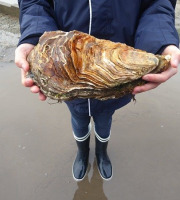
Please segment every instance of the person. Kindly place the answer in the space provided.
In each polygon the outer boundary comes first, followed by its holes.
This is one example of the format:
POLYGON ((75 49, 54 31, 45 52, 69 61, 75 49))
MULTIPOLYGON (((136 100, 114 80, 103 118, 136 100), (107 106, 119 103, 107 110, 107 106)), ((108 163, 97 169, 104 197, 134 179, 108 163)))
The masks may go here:
POLYGON ((29 69, 29 65, 26 59, 29 53, 38 42, 40 36, 46 31, 51 31, 60 30, 65 31, 78 30, 92 35, 101 39, 107 39, 115 42, 119 42, 156 54, 171 55, 170 67, 166 71, 159 74, 149 74, 142 77, 148 83, 134 88, 132 95, 127 95, 118 99, 112 99, 104 101, 100 101, 95 99, 76 99, 71 101, 67 101, 66 103, 71 113, 71 121, 74 137, 76 141, 78 149, 76 158, 73 164, 73 176, 75 180, 80 181, 85 177, 87 170, 89 151, 90 132, 91 126, 90 119, 93 117, 96 142, 96 155, 97 163, 100 174, 103 179, 108 180, 112 177, 113 172, 111 162, 107 153, 108 142, 110 138, 112 117, 116 110, 128 104, 131 100, 133 95, 153 89, 170 78, 177 73, 177 68, 180 61, 180 50, 178 49, 179 41, 178 35, 174 25, 176 0, 120 0, 103 0, 99 1, 93 0, 37 0, 19 0, 20 16, 20 25, 21 35, 18 46, 15 53, 15 63, 21 69, 22 79, 22 83, 25 87, 29 87, 32 93, 38 93, 40 100, 44 101, 46 98, 30 78, 26 78, 26 74, 29 69))

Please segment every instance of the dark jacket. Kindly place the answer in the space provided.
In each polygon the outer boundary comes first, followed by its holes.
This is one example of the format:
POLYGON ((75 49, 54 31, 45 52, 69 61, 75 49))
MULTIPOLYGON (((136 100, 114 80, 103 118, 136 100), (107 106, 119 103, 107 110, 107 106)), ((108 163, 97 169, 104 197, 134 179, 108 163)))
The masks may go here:
MULTIPOLYGON (((117 42, 122 42, 140 49, 146 50, 150 52, 157 53, 164 46, 171 44, 179 45, 178 36, 174 26, 174 8, 177 0, 97 0, 91 0, 92 12, 92 23, 91 34, 97 37, 111 40, 117 42)), ((61 30, 68 31, 76 29, 87 33, 89 32, 90 12, 88 0, 53 0, 55 1, 47 0, 19 0, 21 33, 20 43, 24 43, 26 42, 34 44, 38 43, 39 36, 45 31, 50 31, 59 29, 61 30)))
MULTIPOLYGON (((154 53, 161 53, 164 48, 168 45, 173 44, 177 46, 179 45, 178 35, 174 25, 174 9, 176 4, 176 0, 53 0, 19 0, 21 36, 19 44, 26 43, 36 44, 44 31, 51 31, 59 29, 64 31, 77 30, 89 33, 98 38, 108 39, 117 42, 121 42, 139 49, 154 53)), ((129 95, 127 99, 130 99, 129 95)), ((120 107, 117 104, 116 107, 120 107)))

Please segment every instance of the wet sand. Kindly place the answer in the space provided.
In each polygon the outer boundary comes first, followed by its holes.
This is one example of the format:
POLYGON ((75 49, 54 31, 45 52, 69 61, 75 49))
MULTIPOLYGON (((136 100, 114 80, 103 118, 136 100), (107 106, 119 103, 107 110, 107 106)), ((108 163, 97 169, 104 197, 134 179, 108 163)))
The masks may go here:
MULTIPOLYGON (((39 101, 37 95, 32 94, 28 89, 21 86, 20 79, 20 71, 12 62, 13 58, 14 48, 13 44, 6 44, 6 48, 0 50, 6 53, 0 59, 0 151, 0 199, 5 200, 55 200, 59 199, 68 200, 115 200, 119 199, 126 200, 179 200, 180 192, 180 154, 180 74, 178 74, 156 89, 136 96, 137 102, 132 102, 127 106, 115 113, 113 121, 111 138, 108 151, 113 164, 114 175, 111 181, 103 181, 99 176, 94 158, 94 134, 92 130, 90 157, 89 162, 89 172, 87 177, 83 181, 78 183, 73 180, 71 172, 72 164, 75 158, 76 146, 72 135, 72 131, 70 125, 70 115, 64 103, 60 104, 48 104, 48 101, 44 102, 39 101)), ((2 33, 8 30, 3 29, 2 33)), ((17 38, 18 34, 13 36, 17 38)))
POLYGON ((163 200, 178 200, 180 195, 180 159, 179 155, 180 149, 180 87, 180 78, 179 74, 155 90, 142 94, 136 96, 137 102, 133 102, 122 109, 116 112, 113 121, 112 134, 109 146, 109 152, 114 168, 114 176, 112 180, 108 182, 101 180, 94 162, 94 135, 92 130, 90 158, 90 167, 88 175, 84 181, 77 183, 73 180, 71 173, 71 168, 75 155, 76 148, 72 134, 70 123, 70 116, 65 104, 57 104, 51 105, 47 102, 40 102, 36 95, 31 94, 28 89, 21 86, 19 70, 13 63, 4 63, 0 62, 0 78, 1 82, 0 89, 0 164, 0 199, 6 200, 41 200, 74 199, 78 200, 85 199, 108 199, 114 200, 118 199, 129 200, 136 200, 143 199, 150 200, 154 199, 163 200))

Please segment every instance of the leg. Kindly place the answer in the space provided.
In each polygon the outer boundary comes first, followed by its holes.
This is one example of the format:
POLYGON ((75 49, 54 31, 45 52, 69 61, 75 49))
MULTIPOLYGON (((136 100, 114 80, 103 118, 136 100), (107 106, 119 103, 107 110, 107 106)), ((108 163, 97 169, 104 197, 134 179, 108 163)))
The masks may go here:
POLYGON ((115 111, 105 111, 107 112, 102 112, 94 115, 93 118, 95 126, 95 131, 94 129, 96 137, 102 142, 105 142, 109 140, 110 138, 111 129, 112 119, 112 115, 113 115, 115 111))
POLYGON ((72 171, 73 177, 76 181, 80 181, 83 180, 86 174, 88 167, 89 151, 89 149, 90 135, 86 140, 82 141, 76 141, 76 142, 78 149, 76 157, 72 167, 72 171))
POLYGON ((81 180, 85 177, 87 170, 88 166, 89 152, 90 131, 90 116, 89 118, 88 114, 83 114, 75 112, 73 109, 70 109, 71 113, 71 120, 74 138, 75 138, 78 149, 77 153, 72 169, 73 177, 76 181, 80 181, 81 180))
POLYGON ((112 116, 114 112, 115 111, 112 111, 108 112, 104 112, 94 116, 95 127, 96 143, 96 148, 95 152, 96 152, 97 165, 101 176, 104 180, 108 180, 112 178, 112 167, 111 162, 107 153, 107 150, 108 142, 110 138, 110 132, 112 121, 112 116))
POLYGON ((90 117, 87 115, 79 115, 75 113, 71 113, 71 121, 73 132, 74 138, 78 141, 83 141, 87 139, 89 137, 90 133, 91 126, 90 123, 90 117))

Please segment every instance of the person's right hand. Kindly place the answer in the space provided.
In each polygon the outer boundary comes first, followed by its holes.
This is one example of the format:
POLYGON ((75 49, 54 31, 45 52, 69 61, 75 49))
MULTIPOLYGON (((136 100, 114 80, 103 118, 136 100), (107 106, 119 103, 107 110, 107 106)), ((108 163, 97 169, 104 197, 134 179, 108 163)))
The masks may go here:
POLYGON ((21 67, 21 78, 22 84, 26 87, 30 87, 31 92, 34 93, 39 93, 39 99, 43 101, 46 100, 46 97, 42 94, 40 90, 34 83, 32 79, 26 77, 26 73, 28 72, 29 68, 29 63, 27 61, 27 57, 30 52, 34 47, 34 45, 26 43, 25 43, 18 46, 15 52, 15 63, 20 69, 21 67))

